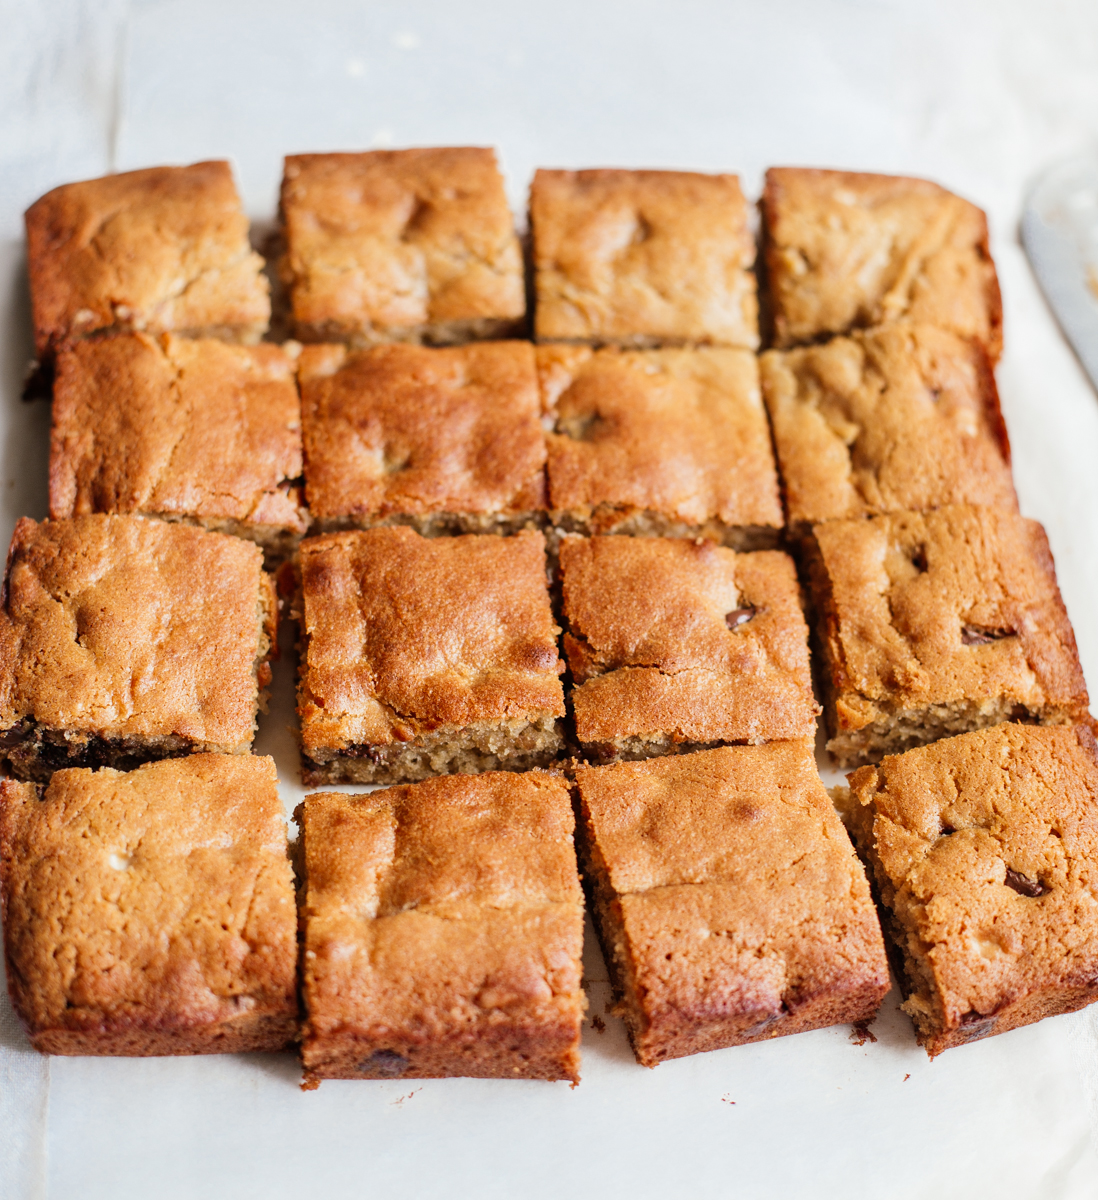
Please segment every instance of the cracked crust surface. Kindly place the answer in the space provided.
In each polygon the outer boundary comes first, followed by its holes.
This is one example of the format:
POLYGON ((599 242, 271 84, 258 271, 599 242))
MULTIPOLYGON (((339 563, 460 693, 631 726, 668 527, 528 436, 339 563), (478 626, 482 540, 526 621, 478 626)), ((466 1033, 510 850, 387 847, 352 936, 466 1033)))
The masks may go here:
POLYGON ((647 1066, 680 1056, 872 1017, 890 986, 883 942, 865 874, 816 772, 810 739, 748 747, 728 747, 672 758, 577 769, 582 869, 591 886, 600 937, 638 1061, 647 1066))
POLYGON ((139 334, 79 342, 59 353, 54 391, 50 464, 50 513, 53 519, 96 512, 149 514, 179 520, 232 522, 261 542, 275 533, 302 535, 308 524, 297 481, 302 473, 301 418, 292 357, 276 345, 240 347, 209 339, 195 340, 139 334))
POLYGON ((8 763, 21 777, 44 778, 56 767, 90 765, 80 755, 99 752, 101 743, 115 743, 139 759, 206 750, 246 753, 254 736, 256 712, 271 672, 266 660, 274 636, 277 602, 256 545, 189 526, 127 516, 92 515, 39 523, 23 518, 16 527, 9 552, 5 604, 0 614, 0 734, 8 763), (43 738, 52 744, 44 754, 43 738))
POLYGON ((904 1008, 913 1019, 919 1039, 932 1057, 945 1049, 1089 1004, 1098 998, 1098 751, 1089 728, 1063 726, 1048 728, 1008 724, 944 740, 861 769, 852 775, 848 823, 874 876, 905 992, 904 1008))
POLYGON ((899 513, 855 521, 834 521, 815 526, 806 553, 810 591, 823 653, 821 672, 830 737, 829 750, 846 766, 951 734, 1011 719, 1050 724, 1088 720, 1088 697, 1074 637, 1059 591, 1045 533, 1039 524, 1003 510, 952 505, 927 514, 899 513))
POLYGON ((806 626, 794 564, 786 554, 770 550, 741 555, 703 540, 565 537, 560 550, 564 618, 567 628, 563 642, 575 686, 572 695, 577 737, 587 751, 603 759, 634 752, 644 742, 649 753, 673 751, 680 745, 813 737, 819 708, 813 697, 806 626))
POLYGON ((536 295, 535 331, 538 339, 639 346, 709 344, 756 349, 759 343, 756 286, 753 270, 755 247, 738 178, 733 175, 599 169, 579 171, 537 170, 530 189, 530 208, 536 295))
POLYGON ((487 766, 537 766, 554 759, 562 744, 557 722, 564 714, 560 664, 545 572, 544 537, 528 530, 507 538, 475 536, 425 538, 403 526, 306 538, 301 547, 303 653, 298 698, 304 756, 322 781, 324 764, 345 758, 358 759, 362 768, 352 779, 389 782, 424 774, 423 753, 448 740, 458 744, 473 730, 497 732, 496 745, 481 747, 495 762, 449 762, 447 770, 483 770, 487 766), (537 729, 547 735, 526 746, 537 729))
POLYGON ((311 515, 325 528, 337 522, 366 525, 398 519, 459 522, 492 519, 505 523, 529 520, 545 506, 544 449, 533 348, 526 342, 480 343, 445 349, 394 344, 356 352, 337 345, 304 347, 299 363, 306 456, 306 486, 311 515))
POLYGON ((1018 508, 1011 476, 1009 444, 990 364, 983 348, 930 326, 896 327, 832 339, 824 345, 764 354, 759 361, 763 393, 770 414, 790 526, 904 510, 923 510, 959 503, 1018 508))
POLYGON ((258 341, 269 325, 270 301, 261 257, 249 248, 248 225, 227 161, 208 161, 185 167, 158 167, 64 185, 44 195, 27 210, 28 264, 37 355, 50 356, 64 342, 101 330, 141 330, 227 337, 238 341, 258 341))
POLYGON ((776 538, 783 522, 776 472, 755 357, 746 351, 727 349, 668 350, 623 352, 568 346, 538 346, 537 355, 539 382, 547 425, 549 503, 554 520, 577 532, 642 531, 646 521, 658 532, 696 532, 738 544, 757 536, 776 538), (664 530, 667 521, 682 528, 664 530))
POLYGON ((934 325, 982 343, 994 362, 1002 349, 1002 311, 998 281, 989 250, 987 222, 983 211, 933 183, 921 179, 814 169, 774 168, 768 171, 761 205, 764 224, 764 256, 773 308, 774 345, 785 347, 856 329, 905 321, 934 325))
POLYGON ((419 1078, 458 1076, 578 1080, 580 1032, 585 1003, 580 984, 584 907, 573 843, 574 822, 568 786, 561 777, 538 771, 446 777, 358 796, 309 795, 299 812, 304 850, 304 997, 308 1015, 302 1035, 305 1069, 317 1078, 419 1078))
POLYGON ((0 880, 7 975, 13 1005, 36 1049, 49 1054, 164 1055, 283 1049, 295 1034, 297 937, 292 873, 274 763, 271 758, 204 754, 144 766, 133 772, 68 770, 56 772, 40 798, 34 785, 0 781, 0 880))
POLYGON ((386 341, 464 342, 473 338, 507 337, 520 331, 526 315, 521 253, 494 152, 485 148, 446 147, 347 154, 308 154, 287 157, 280 197, 286 249, 281 270, 288 285, 296 334, 306 341, 346 341, 359 346, 386 341))

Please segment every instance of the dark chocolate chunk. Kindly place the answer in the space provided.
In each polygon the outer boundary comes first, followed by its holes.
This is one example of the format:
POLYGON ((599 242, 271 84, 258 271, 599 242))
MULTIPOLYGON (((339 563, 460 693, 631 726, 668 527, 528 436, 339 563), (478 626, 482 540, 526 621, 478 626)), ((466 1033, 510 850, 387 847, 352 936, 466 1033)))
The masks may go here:
POLYGON ((402 1055, 394 1051, 386 1049, 380 1049, 375 1051, 367 1058, 358 1064, 358 1070, 364 1073, 389 1077, 400 1076, 410 1065, 410 1061, 402 1055))
POLYGON ((1032 880, 1026 876, 1008 867, 1006 871, 1005 884, 1017 893, 1029 897, 1039 897, 1050 890, 1039 881, 1032 880))
POLYGON ((982 627, 971 625, 963 625, 961 632, 961 639, 963 644, 967 646, 988 644, 1009 637, 1015 636, 1015 631, 1010 629, 1001 629, 982 627))
POLYGON ((725 618, 726 623, 730 629, 734 630, 740 626, 748 622, 756 615, 757 610, 753 605, 739 608, 728 613, 725 618))

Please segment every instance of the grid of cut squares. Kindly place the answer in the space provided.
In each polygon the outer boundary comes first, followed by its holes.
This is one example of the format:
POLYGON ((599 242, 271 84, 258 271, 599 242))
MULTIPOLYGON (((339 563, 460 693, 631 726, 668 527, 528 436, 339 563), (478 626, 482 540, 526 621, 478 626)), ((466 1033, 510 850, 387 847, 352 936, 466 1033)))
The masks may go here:
POLYGON ((549 506, 554 525, 573 532, 706 536, 743 550, 776 544, 783 522, 779 489, 755 356, 746 351, 725 349, 631 351, 565 346, 538 346, 538 373, 547 425, 549 506))
POLYGON ((819 669, 832 754, 847 767, 946 736, 1012 720, 1056 724, 1087 720, 1088 697, 1072 630, 1059 591, 1045 533, 1039 524, 1004 510, 952 505, 927 514, 897 513, 856 521, 832 521, 814 526, 806 552, 809 584, 821 649, 819 669))
POLYGON ((981 343, 994 363, 1002 350, 1002 307, 997 275, 989 252, 987 220, 983 211, 933 183, 921 179, 827 170, 775 168, 768 171, 762 199, 763 247, 774 346, 784 348, 863 328, 905 322, 930 324, 981 343))
POLYGON ((530 219, 536 304, 535 331, 538 341, 567 341, 635 347, 690 345, 722 345, 755 349, 759 345, 756 286, 752 268, 756 250, 738 177, 669 171, 592 170, 578 171, 538 170, 530 188, 530 219))
POLYGON ((446 147, 350 154, 308 154, 287 157, 281 191, 281 211, 285 249, 280 271, 288 288, 295 332, 305 342, 345 341, 360 347, 390 340, 444 344, 517 335, 525 323, 525 298, 521 252, 493 150, 478 148, 446 147))
POLYGON ((128 773, 79 769, 56 772, 41 795, 33 784, 0 781, 0 891, 7 975, 13 1004, 35 1048, 45 1053, 75 1055, 163 1055, 284 1049, 293 1039, 297 1028, 297 919, 285 824, 271 758, 206 754, 146 765, 128 773))
POLYGON ((1098 869, 1098 752, 1090 727, 1003 725, 939 741, 854 772, 844 806, 851 831, 874 879, 896 968, 919 1041, 932 1057, 946 1049, 1082 1007, 1098 999, 1098 920, 1095 913, 1094 882, 1098 869))
POLYGON ((305 346, 299 364, 306 459, 305 478, 309 509, 320 531, 392 523, 411 524, 423 533, 508 532, 533 524, 545 507, 544 448, 533 346, 525 341, 475 343, 460 347, 434 348, 395 344, 355 352, 339 345, 305 346))
POLYGON ((9 553, 6 604, 0 614, 0 735, 5 765, 21 779, 44 780, 57 768, 107 765, 125 768, 147 760, 205 751, 248 752, 271 671, 266 659, 275 640, 277 613, 273 585, 262 567, 262 552, 252 543, 190 526, 128 516, 91 515, 39 523, 24 518, 17 525, 9 553))
POLYGON ((91 513, 137 513, 196 523, 209 529, 246 536, 262 546, 272 561, 286 557, 308 526, 299 482, 302 472, 301 415, 292 356, 274 345, 246 347, 209 339, 156 338, 137 334, 78 342, 58 353, 54 388, 50 462, 50 514, 54 519, 91 513))
POLYGON ((157 167, 60 186, 42 197, 26 213, 29 275, 37 355, 46 359, 69 340, 102 331, 146 330, 256 342, 268 328, 271 304, 261 256, 249 249, 247 221, 227 162, 213 161, 182 167, 157 167))
POLYGON ((597 761, 675 753, 715 744, 813 737, 819 708, 812 693, 807 630, 793 561, 781 551, 737 553, 702 539, 567 536, 560 546, 560 568, 565 632, 563 642, 573 683, 571 698, 577 738, 585 754, 597 761))
MULTIPOLYGON (((823 863, 814 884, 855 895, 815 810, 819 790, 808 743, 816 715, 796 573, 777 545, 784 519, 760 385, 752 239, 737 178, 672 172, 539 171, 530 192, 537 339, 546 344, 466 342, 521 333, 525 311, 520 252, 492 151, 450 148, 287 158, 282 193, 285 279, 297 335, 314 343, 299 358, 304 417, 292 376, 297 346, 244 348, 267 329, 270 305, 227 163, 153 169, 54 189, 26 214, 38 356, 58 359, 49 524, 17 528, 0 631, 0 739, 9 769, 45 781, 59 768, 248 749, 268 672, 275 600, 255 549, 177 522, 193 522, 258 541, 273 563, 291 553, 308 520, 297 486, 302 467, 318 537, 301 548, 303 652, 299 693, 305 780, 391 782, 453 772, 528 771, 562 756, 564 703, 541 533, 529 532, 547 514, 560 571, 576 737, 588 758, 651 760, 579 772, 601 930, 641 1062, 872 1015, 882 991, 864 921, 843 981, 783 891, 767 944, 789 988, 721 958, 743 930, 743 898, 709 871, 723 837, 747 861, 743 828, 769 820, 778 846, 813 845, 776 871, 823 863), (619 768, 651 807, 611 834, 588 801, 619 768), (699 915, 725 931, 696 955, 682 933, 699 915), (700 814, 703 775, 721 796, 767 795, 700 814), (87 514, 146 513, 178 524, 87 514), (640 862, 647 886, 620 890, 640 862)), ((1016 758, 1094 772, 1094 740, 1068 726, 1087 719, 1087 692, 1043 531, 1018 516, 992 368, 1001 348, 1001 305, 982 212, 926 180, 776 168, 762 200, 773 350, 761 362, 790 524, 804 552, 820 643, 831 752, 845 765, 988 724, 1016 758)), ((421 990, 397 1003, 396 1024, 346 1034, 337 969, 305 1059, 318 1077, 509 1073, 575 1080, 579 1014, 564 935, 540 944, 537 921, 516 940, 491 923, 469 933, 437 995, 457 986, 465 1025, 425 1038, 421 990), (521 955, 536 942, 565 974, 551 1014, 521 955)), ((934 971, 919 963, 908 1007, 930 1052, 1093 1000, 1065 976, 970 1010, 922 985, 934 971)), ((162 1030, 79 1018, 96 1052, 169 1053, 285 1042, 286 1013, 257 1034, 243 1010, 173 1044, 162 1030)), ((311 797, 318 830, 362 824, 375 884, 415 802, 311 797)), ((439 915, 461 899, 425 881, 414 840, 465 836, 461 823, 411 818, 412 838, 391 863, 396 892, 423 884, 439 915)), ((377 984, 390 1001, 423 932, 413 921, 381 948, 394 977, 377 984)), ((479 777, 512 803, 529 787, 564 788, 539 773, 479 777)), ((1011 865, 1005 887, 1033 899, 1049 886, 1011 865)), ((434 780, 444 808, 469 781, 434 780)), ((9 817, 30 785, 3 784, 9 817)))
POLYGON ((815 522, 906 510, 921 511, 957 503, 1017 508, 1011 475, 1009 446, 991 366, 982 347, 930 326, 899 326, 834 338, 823 344, 786 351, 768 351, 760 359, 761 384, 772 424, 790 527, 798 529, 815 522))
POLYGON ((703 751, 685 756, 578 769, 581 863, 590 891, 604 953, 638 1061, 650 1067, 676 1057, 873 1017, 890 984, 882 937, 865 875, 816 771, 811 740, 703 751))
POLYGON ((358 796, 313 794, 297 812, 302 831, 305 884, 302 910, 305 1022, 303 1033, 303 1063, 314 1078, 422 1078, 460 1076, 578 1081, 580 1032, 585 1004, 582 989, 583 904, 573 843, 574 822, 568 785, 560 776, 534 770, 521 775, 493 772, 475 776, 448 776, 358 796))
POLYGON ((563 747, 561 720, 565 714, 557 636, 547 587, 544 537, 539 531, 523 531, 506 538, 480 535, 428 538, 401 526, 319 536, 302 542, 300 616, 304 646, 298 695, 305 782, 400 782, 442 773, 497 769, 522 770, 554 762, 563 747))

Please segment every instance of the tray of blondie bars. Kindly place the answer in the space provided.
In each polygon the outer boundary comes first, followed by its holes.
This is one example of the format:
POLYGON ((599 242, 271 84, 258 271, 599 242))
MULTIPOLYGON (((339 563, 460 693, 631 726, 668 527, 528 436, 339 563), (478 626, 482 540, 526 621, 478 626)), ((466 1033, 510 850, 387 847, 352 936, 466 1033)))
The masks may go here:
POLYGON ((494 151, 464 146, 275 156, 265 171, 282 175, 275 237, 247 236, 256 150, 243 142, 190 154, 201 163, 131 144, 121 173, 53 188, 28 211, 26 247, 40 392, 7 423, 7 445, 49 505, 18 507, 0 616, 0 896, 10 1003, 49 1073, 50 1195, 334 1195, 783 1194, 1088 1195, 1096 1164, 1087 1134, 1098 970, 1098 766, 1079 651, 1091 617, 1062 530, 1032 521, 1032 426, 996 383, 1006 330, 980 190, 953 180, 786 167, 768 171, 756 216, 752 167, 731 152, 694 170, 558 169, 547 150, 507 189, 494 151))

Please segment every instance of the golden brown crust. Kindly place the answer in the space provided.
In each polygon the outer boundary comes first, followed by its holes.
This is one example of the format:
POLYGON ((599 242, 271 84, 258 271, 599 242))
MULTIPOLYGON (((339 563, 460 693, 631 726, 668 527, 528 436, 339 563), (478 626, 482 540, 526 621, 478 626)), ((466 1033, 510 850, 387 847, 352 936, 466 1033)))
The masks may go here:
POLYGON ((954 712, 956 723, 946 729, 956 733, 1014 717, 1046 723, 1085 720, 1088 698, 1073 634, 1058 588, 1046 537, 1040 525, 1005 510, 950 505, 929 514, 899 513, 855 521, 832 521, 813 527, 809 553, 811 598, 818 614, 831 749, 849 766, 868 755, 933 740, 935 722, 954 712), (877 748, 857 741, 878 730, 877 748))
POLYGON ((395 344, 353 353, 340 346, 304 347, 299 363, 306 456, 306 488, 311 514, 321 523, 341 520, 367 525, 403 516, 474 515, 529 515, 545 507, 544 448, 533 348, 526 342, 487 342, 442 350, 395 344))
POLYGON ((362 754, 367 747, 380 749, 398 742, 411 747, 439 729, 457 732, 470 725, 560 718, 564 713, 561 670, 545 574, 544 538, 537 532, 522 532, 506 539, 476 535, 427 539, 404 527, 391 527, 305 539, 301 548, 303 631, 306 640, 298 696, 305 756, 314 760, 327 751, 362 754))
POLYGON ((824 335, 904 321, 934 325, 982 343, 994 363, 1002 351, 1002 311, 998 281, 989 250, 987 222, 983 211, 933 183, 921 179, 814 169, 774 168, 768 171, 761 204, 764 223, 764 254, 773 309, 774 344, 781 348, 815 340, 824 335))
POLYGON ((309 341, 346 341, 363 346, 391 340, 444 342, 507 336, 520 330, 525 311, 521 255, 494 152, 484 148, 449 147, 349 154, 306 154, 286 157, 280 201, 287 249, 281 268, 288 284, 297 336, 309 341))
POLYGON ((262 258, 248 247, 248 226, 228 163, 214 160, 185 167, 158 167, 64 185, 44 195, 27 210, 28 263, 37 354, 49 356, 64 342, 103 329, 214 335, 256 342, 269 325, 270 305, 262 258))
POLYGON ((919 511, 959 503, 1018 508, 1011 476, 1009 447, 991 366, 982 347, 930 326, 902 326, 835 338, 825 344, 788 351, 769 351, 759 360, 762 388, 771 419, 791 526, 905 510, 919 511))
POLYGON ((813 697, 806 626, 793 561, 780 551, 738 554, 703 540, 565 537, 560 549, 566 653, 575 684, 572 698, 579 741, 606 759, 621 739, 667 737, 672 744, 754 741, 813 736, 819 708, 813 697))
POLYGON ((914 1020, 919 1040, 931 1054, 1098 1000, 1098 926, 1094 914, 1093 885, 1098 866, 1098 755, 1090 729, 1065 726, 1046 728, 1007 724, 938 742, 859 770, 851 776, 853 826, 861 851, 873 870, 879 897, 890 918, 885 925, 899 953, 907 1010, 914 1020))
POLYGON ((563 778, 537 771, 447 777, 359 796, 311 795, 300 810, 306 879, 302 917, 305 943, 303 990, 308 1016, 302 1035, 305 1069, 322 1078, 434 1077, 454 1075, 578 1080, 580 1027, 585 1004, 580 985, 584 905, 576 869, 569 790, 563 778))
POLYGON ((751 747, 730 747, 672 758, 578 769, 583 869, 594 885, 597 925, 639 1062, 650 1067, 673 1057, 871 1017, 890 986, 883 942, 866 878, 815 770, 810 739, 751 747))
MULTIPOLYGON (((257 547, 248 542, 183 525, 126 516, 89 515, 39 524, 25 518, 17 525, 9 553, 5 604, 0 616, 0 726, 11 763, 19 773, 35 769, 34 762, 17 762, 12 748, 47 731, 67 741, 73 755, 91 738, 126 742, 137 757, 161 757, 158 745, 173 753, 195 750, 247 751, 253 737, 260 690, 270 677, 265 661, 274 631, 274 595, 257 547)), ((50 773, 51 761, 40 761, 36 779, 50 773)), ((53 761, 51 766, 84 765, 77 762, 53 761)))
POLYGON ((744 350, 712 349, 623 352, 566 346, 538 346, 537 361, 543 408, 554 427, 547 435, 549 502, 555 518, 582 532, 611 532, 638 515, 661 516, 726 540, 736 528, 780 529, 783 521, 770 435, 759 387, 756 359, 744 350))
POLYGON ((633 346, 708 344, 755 348, 759 345, 756 287, 751 269, 756 253, 738 177, 667 171, 597 170, 537 170, 529 193, 536 294, 536 334, 539 340, 565 340, 633 346))
POLYGON ((12 1002, 35 1047, 47 1053, 151 1055, 282 1049, 294 1036, 297 1015, 296 976, 297 942, 292 873, 274 763, 270 758, 205 754, 144 766, 133 772, 70 770, 56 772, 40 800, 34 785, 0 782, 0 877, 7 972, 12 1002))
POLYGON ((273 527, 300 535, 308 525, 297 482, 302 472, 301 417, 292 357, 276 345, 240 347, 209 339, 195 340, 137 334, 78 342, 58 353, 54 390, 50 464, 50 512, 53 519, 91 513, 140 513, 178 519, 235 521, 244 529, 273 527))

